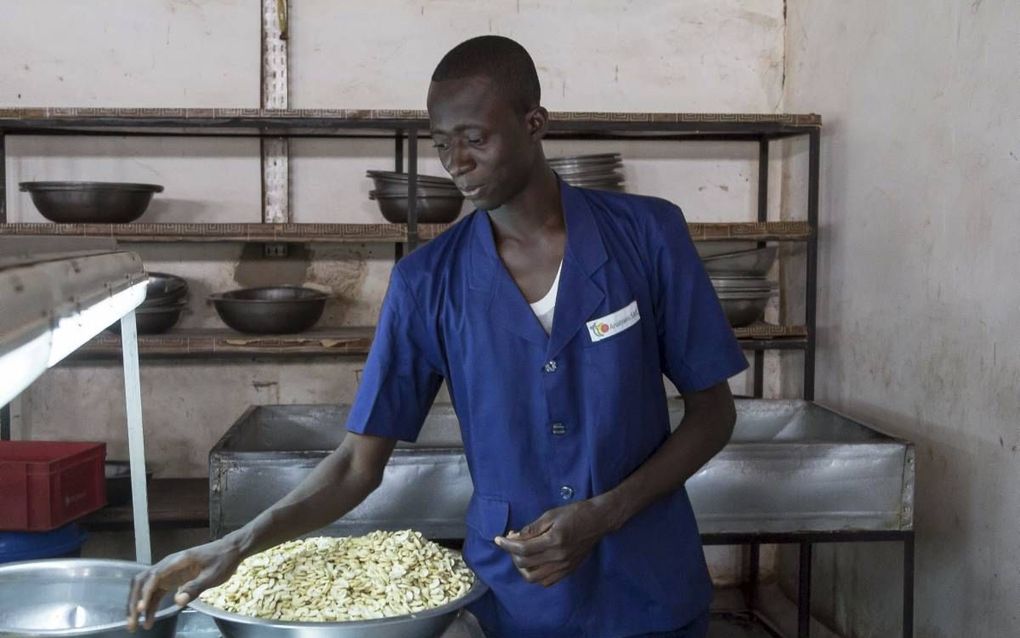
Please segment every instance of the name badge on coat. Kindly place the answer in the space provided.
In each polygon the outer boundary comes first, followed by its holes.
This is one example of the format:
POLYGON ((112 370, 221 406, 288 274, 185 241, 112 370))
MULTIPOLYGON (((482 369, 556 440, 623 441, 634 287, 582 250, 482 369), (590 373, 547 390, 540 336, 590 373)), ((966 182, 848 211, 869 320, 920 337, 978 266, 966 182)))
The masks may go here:
POLYGON ((636 299, 623 308, 600 318, 590 321, 586 324, 591 341, 594 343, 615 335, 631 327, 640 321, 639 311, 636 299))

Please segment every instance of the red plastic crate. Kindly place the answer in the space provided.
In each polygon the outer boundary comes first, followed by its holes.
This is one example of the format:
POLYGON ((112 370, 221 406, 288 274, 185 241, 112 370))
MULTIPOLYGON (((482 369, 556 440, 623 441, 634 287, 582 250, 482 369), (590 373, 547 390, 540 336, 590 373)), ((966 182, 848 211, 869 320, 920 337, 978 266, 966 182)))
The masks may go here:
POLYGON ((54 529, 103 507, 106 503, 104 462, 106 454, 106 443, 31 441, 0 441, 0 530, 13 531, 46 531, 54 529))

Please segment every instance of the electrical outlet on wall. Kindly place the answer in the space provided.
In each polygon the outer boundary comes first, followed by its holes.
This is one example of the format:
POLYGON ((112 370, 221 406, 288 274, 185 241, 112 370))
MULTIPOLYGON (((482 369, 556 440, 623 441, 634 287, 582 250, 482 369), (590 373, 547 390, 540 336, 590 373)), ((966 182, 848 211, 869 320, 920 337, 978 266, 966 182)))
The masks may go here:
POLYGON ((279 243, 275 244, 264 244, 264 256, 271 258, 285 258, 288 254, 288 249, 287 244, 279 243))

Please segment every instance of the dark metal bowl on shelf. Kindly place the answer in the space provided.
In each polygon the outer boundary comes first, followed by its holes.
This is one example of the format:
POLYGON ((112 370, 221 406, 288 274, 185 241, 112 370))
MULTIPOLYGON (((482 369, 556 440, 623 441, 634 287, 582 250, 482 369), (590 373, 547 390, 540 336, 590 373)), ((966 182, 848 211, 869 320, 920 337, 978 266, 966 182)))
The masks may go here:
MULTIPOLYGON (((423 185, 419 185, 416 189, 416 194, 419 199, 435 197, 454 197, 464 199, 458 189, 454 188, 423 185)), ((402 197, 406 199, 408 195, 408 190, 406 185, 387 185, 370 191, 370 198, 373 199, 381 197, 402 197)))
POLYGON ((163 185, 109 182, 41 181, 20 182, 20 190, 29 193, 33 202, 42 215, 48 220, 59 223, 128 223, 137 219, 144 213, 154 193, 163 192, 163 185))
POLYGON ((148 272, 149 279, 146 290, 146 296, 141 307, 150 307, 172 305, 183 299, 188 290, 188 284, 185 279, 171 274, 158 272, 148 272))
MULTIPOLYGON (((144 335, 160 334, 172 328, 179 320, 181 314, 185 308, 185 304, 182 300, 172 305, 162 306, 141 306, 135 309, 137 335, 144 335)), ((121 330, 121 325, 119 321, 110 326, 107 330, 120 334, 121 330)))
MULTIPOLYGON (((416 201, 417 221, 421 223, 449 223, 457 219, 463 206, 463 197, 458 191, 452 196, 442 196, 418 197, 416 201)), ((370 197, 378 202, 380 211, 385 219, 392 223, 407 223, 408 217, 408 200, 406 195, 383 196, 372 191, 370 197)))
MULTIPOLYGON (((396 185, 403 184, 405 188, 409 180, 409 175, 405 173, 400 173, 388 171, 374 170, 369 170, 366 174, 375 181, 377 188, 381 185, 396 185)), ((444 187, 456 189, 455 185, 452 179, 438 176, 424 175, 419 174, 416 178, 418 186, 431 186, 444 187)))
POLYGON ((314 326, 323 313, 328 295, 318 290, 296 286, 276 286, 241 289, 213 295, 209 297, 221 319, 231 328, 240 332, 255 334, 287 334, 300 333, 314 326))

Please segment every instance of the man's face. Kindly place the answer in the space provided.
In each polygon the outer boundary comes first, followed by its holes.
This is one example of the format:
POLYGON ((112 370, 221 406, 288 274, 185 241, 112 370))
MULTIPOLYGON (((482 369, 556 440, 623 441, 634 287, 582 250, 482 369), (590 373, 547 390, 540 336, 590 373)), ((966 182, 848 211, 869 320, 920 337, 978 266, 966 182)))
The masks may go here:
POLYGON ((526 116, 517 112, 484 76, 432 82, 427 97, 433 142, 443 165, 463 194, 479 209, 492 210, 500 207, 523 190, 531 176, 539 140, 529 129, 526 116))

